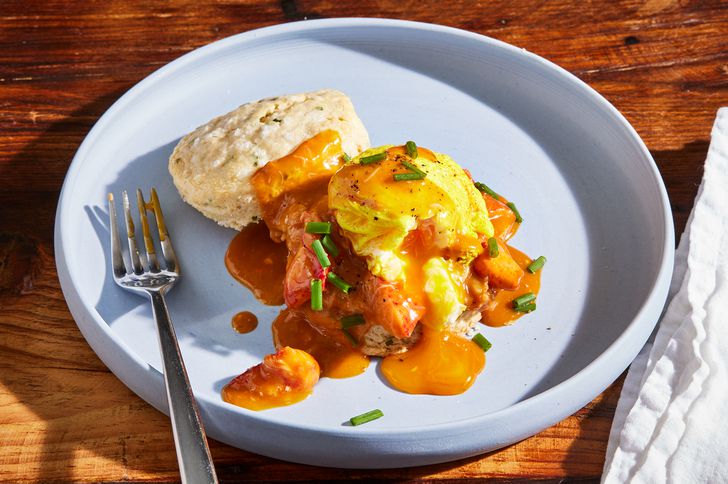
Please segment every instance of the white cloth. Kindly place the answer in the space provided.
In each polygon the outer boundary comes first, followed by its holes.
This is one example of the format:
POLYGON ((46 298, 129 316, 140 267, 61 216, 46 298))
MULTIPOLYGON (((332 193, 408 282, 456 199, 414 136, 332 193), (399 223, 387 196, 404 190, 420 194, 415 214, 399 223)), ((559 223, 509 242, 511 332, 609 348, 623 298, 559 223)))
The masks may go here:
POLYGON ((668 306, 661 320, 653 342, 646 345, 629 370, 617 408, 609 440, 602 482, 608 484, 629 482, 640 483, 728 483, 728 108, 720 108, 714 125, 702 182, 688 223, 677 250, 668 306))

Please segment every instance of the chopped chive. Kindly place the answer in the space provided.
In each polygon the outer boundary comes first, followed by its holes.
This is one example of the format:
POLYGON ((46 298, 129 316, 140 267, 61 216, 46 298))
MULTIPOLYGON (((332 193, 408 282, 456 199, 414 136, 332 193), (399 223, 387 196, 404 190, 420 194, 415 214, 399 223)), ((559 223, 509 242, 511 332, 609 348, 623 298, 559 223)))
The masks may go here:
POLYGON ((312 234, 331 234, 331 222, 308 222, 305 227, 305 232, 312 234))
POLYGON ((407 141, 405 146, 407 154, 412 158, 415 159, 418 157, 418 153, 417 146, 414 141, 407 141))
POLYGON ((496 199, 499 199, 500 197, 496 192, 483 183, 479 182, 475 182, 474 184, 476 188, 477 189, 481 192, 484 192, 492 197, 496 199))
POLYGON ((329 272, 326 279, 343 292, 348 293, 351 288, 351 286, 333 272, 329 272))
POLYGON ((524 304, 514 307, 515 312, 528 313, 533 311, 536 309, 536 305, 534 301, 529 303, 524 304))
POLYGON ((338 256, 340 252, 330 235, 325 235, 322 239, 322 244, 326 251, 334 257, 338 256))
POLYGON ((321 241, 317 239, 312 244, 312 248, 322 268, 330 267, 331 263, 325 250, 322 245, 321 241))
POLYGON ((410 172, 408 173, 402 173, 394 174, 393 177, 394 181, 402 181, 421 180, 425 178, 425 174, 415 173, 410 172))
POLYGON ((384 415, 382 411, 378 409, 375 409, 357 416, 353 417, 349 419, 350 423, 354 426, 357 426, 371 421, 380 418, 384 415))
POLYGON ((364 324, 365 320, 362 314, 354 314, 342 317, 340 321, 343 329, 347 329, 353 326, 364 324))
POLYGON ((405 160, 400 160, 401 164, 407 168, 414 173, 421 174, 424 178, 427 174, 415 165, 405 160))
POLYGON ((360 158, 359 163, 363 165, 365 165, 379 162, 387 158, 387 154, 386 152, 382 152, 380 153, 379 153, 363 157, 360 158))
POLYGON ((531 302, 535 300, 536 299, 536 295, 532 292, 528 292, 512 300, 513 306, 515 308, 531 302))
POLYGON ((545 256, 540 256, 532 262, 527 268, 528 272, 533 274, 540 270, 545 264, 546 260, 545 256))
POLYGON ((497 241, 495 237, 490 237, 487 241, 488 249, 490 258, 496 258, 499 254, 499 247, 497 241))
POLYGON ((322 291, 322 281, 319 279, 312 279, 310 284, 311 294, 311 310, 319 311, 323 309, 323 304, 322 300, 323 296, 322 291))
POLYGON ((472 341, 482 348, 483 351, 486 352, 492 347, 492 343, 485 337, 482 334, 478 333, 472 339, 472 341))
POLYGON ((518 223, 522 223, 523 219, 521 215, 513 202, 508 202, 507 205, 515 215, 517 224, 518 223))
POLYGON ((351 157, 346 153, 344 152, 342 155, 343 160, 348 163, 349 162, 351 161, 351 157))

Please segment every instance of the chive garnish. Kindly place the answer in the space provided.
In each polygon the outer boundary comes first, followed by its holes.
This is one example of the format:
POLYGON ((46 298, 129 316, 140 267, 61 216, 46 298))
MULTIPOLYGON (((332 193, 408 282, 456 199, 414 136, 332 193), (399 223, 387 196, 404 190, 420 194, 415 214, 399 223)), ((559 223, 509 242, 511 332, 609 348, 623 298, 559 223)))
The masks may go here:
POLYGON ((312 234, 331 234, 331 222, 308 222, 305 227, 305 232, 312 234))
POLYGON ((331 264, 327 254, 321 243, 321 241, 317 239, 312 244, 312 248, 322 268, 329 267, 331 264))
POLYGON ((499 254, 499 247, 497 241, 495 237, 490 237, 487 241, 488 248, 490 257, 493 258, 497 257, 499 254))
POLYGON ((342 317, 340 321, 343 329, 347 329, 353 326, 364 324, 365 320, 362 314, 354 314, 342 317))
POLYGON ((334 257, 338 256, 340 252, 330 235, 325 235, 322 239, 322 244, 326 251, 334 257))
POLYGON ((348 163, 349 162, 351 161, 351 157, 346 153, 344 152, 342 155, 343 160, 348 163))
POLYGON ((412 172, 419 174, 421 174, 424 178, 427 174, 415 165, 405 160, 400 160, 401 164, 407 168, 412 172))
POLYGON ((518 223, 522 223, 523 219, 521 215, 513 202, 508 202, 507 205, 515 215, 517 224, 518 223))
POLYGON ((483 183, 479 182, 475 182, 474 184, 476 188, 477 189, 481 192, 484 192, 492 197, 496 199, 499 199, 500 197, 496 192, 483 183))
POLYGON ((358 342, 356 338, 346 329, 342 329, 342 331, 347 338, 354 347, 358 347, 358 342))
POLYGON ((415 173, 410 172, 408 173, 402 173, 394 174, 393 177, 394 181, 402 181, 421 180, 425 178, 425 174, 415 173))
POLYGON ((375 154, 371 155, 360 158, 359 163, 363 165, 365 165, 379 162, 387 158, 387 153, 385 152, 375 154))
POLYGON ((409 156, 414 159, 418 158, 418 154, 417 145, 412 141, 407 141, 405 145, 406 151, 408 155, 409 156))
POLYGON ((353 426, 357 426, 371 421, 380 418, 384 415, 382 411, 378 409, 375 409, 357 416, 353 417, 349 419, 350 422, 353 426))
POLYGON ((329 272, 326 279, 343 292, 348 293, 351 288, 351 286, 333 272, 329 272))
POLYGON ((513 302, 513 307, 516 308, 519 306, 529 303, 535 300, 536 296, 533 292, 529 292, 513 299, 512 304, 513 302))
POLYGON ((545 264, 546 260, 545 256, 540 256, 532 262, 527 268, 528 272, 533 274, 540 270, 545 264))
POLYGON ((472 339, 472 341, 482 348, 483 351, 486 352, 492 347, 492 343, 488 340, 482 334, 478 333, 472 339))
POLYGON ((319 279, 312 279, 310 284, 311 294, 311 310, 319 311, 323 309, 323 304, 322 297, 323 299, 322 288, 322 281, 319 279))
POLYGON ((529 303, 523 304, 516 307, 514 309, 516 312, 527 313, 534 311, 536 309, 536 305, 534 301, 529 303))

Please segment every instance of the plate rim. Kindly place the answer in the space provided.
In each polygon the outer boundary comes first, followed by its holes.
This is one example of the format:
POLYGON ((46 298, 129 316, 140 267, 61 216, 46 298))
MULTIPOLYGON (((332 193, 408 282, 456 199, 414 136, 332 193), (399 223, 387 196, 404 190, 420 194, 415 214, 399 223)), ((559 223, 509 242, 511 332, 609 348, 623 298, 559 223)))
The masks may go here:
MULTIPOLYGON (((361 439, 389 436, 405 431, 424 436, 434 436, 445 427, 450 431, 464 431, 473 424, 480 425, 489 420, 506 419, 552 399, 554 395, 570 393, 596 372, 601 375, 612 375, 614 380, 624 369, 605 364, 605 360, 614 360, 614 353, 622 352, 630 339, 638 338, 640 349, 659 319, 650 324, 644 321, 657 305, 662 306, 666 299, 673 266, 674 242, 674 228, 667 191, 654 159, 636 131, 621 113, 599 93, 583 81, 563 68, 542 57, 494 38, 448 26, 404 20, 372 18, 332 18, 300 21, 269 26, 232 35, 195 49, 171 61, 145 77, 116 100, 97 121, 85 137, 73 158, 63 182, 55 218, 54 238, 55 258, 62 291, 76 323, 92 349, 104 363, 126 386, 162 412, 167 413, 166 401, 143 389, 142 385, 127 378, 132 373, 141 373, 154 379, 157 385, 163 385, 161 374, 144 361, 122 341, 114 337, 114 331, 98 313, 85 306, 78 295, 78 282, 68 264, 64 243, 68 231, 69 203, 64 204, 85 163, 90 162, 87 154, 99 138, 105 127, 119 111, 131 103, 150 86, 179 70, 217 51, 236 45, 243 45, 253 40, 271 38, 292 33, 350 26, 363 27, 400 27, 456 36, 479 41, 527 58, 559 74, 588 92, 590 98, 608 112, 626 132, 639 148, 654 183, 658 190, 662 213, 663 230, 659 269, 652 281, 649 294, 623 332, 596 358, 572 376, 542 392, 496 411, 443 423, 397 428, 371 428, 327 427, 303 424, 283 424, 265 418, 265 414, 244 409, 222 402, 198 396, 201 407, 222 405, 224 409, 264 423, 348 438, 361 439), (115 357, 107 351, 98 351, 91 340, 103 337, 118 353, 115 357), (116 368, 125 359, 137 368, 116 368)), ((215 434, 217 440, 230 441, 215 434)))

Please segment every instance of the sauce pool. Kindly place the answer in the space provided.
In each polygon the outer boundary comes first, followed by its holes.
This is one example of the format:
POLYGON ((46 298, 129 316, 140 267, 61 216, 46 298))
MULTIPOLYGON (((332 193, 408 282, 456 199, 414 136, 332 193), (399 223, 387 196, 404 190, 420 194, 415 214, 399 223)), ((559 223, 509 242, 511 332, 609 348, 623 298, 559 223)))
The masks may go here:
POLYGON ((284 304, 283 289, 283 280, 286 268, 287 250, 285 244, 272 242, 267 226, 263 223, 249 224, 232 239, 225 256, 225 264, 228 271, 233 277, 251 290, 257 299, 267 305, 280 305, 284 304))
POLYGON ((234 315, 232 319, 231 324, 234 330, 239 333, 244 334, 249 333, 256 329, 258 324, 258 320, 256 316, 251 312, 247 311, 243 311, 234 315))
POLYGON ((342 346, 319 332, 310 325, 301 314, 285 308, 274 321, 272 327, 273 338, 276 348, 288 346, 302 350, 312 355, 321 367, 321 376, 333 378, 346 378, 355 376, 364 372, 369 364, 369 358, 353 347, 342 346))

